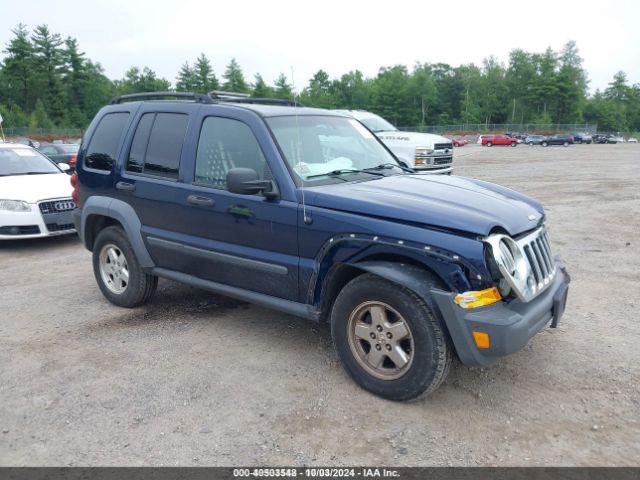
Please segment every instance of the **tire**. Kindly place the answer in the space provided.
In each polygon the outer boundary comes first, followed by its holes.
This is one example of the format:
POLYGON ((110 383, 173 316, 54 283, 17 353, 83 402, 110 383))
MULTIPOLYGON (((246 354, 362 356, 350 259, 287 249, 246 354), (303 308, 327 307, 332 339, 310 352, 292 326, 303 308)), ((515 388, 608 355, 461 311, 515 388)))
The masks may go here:
POLYGON ((548 146, 548 143, 544 141, 542 143, 541 141, 541 146, 546 147, 548 146))
POLYGON ((511 142, 510 145, 511 147, 515 147, 517 146, 517 142, 511 142))
POLYGON ((486 142, 486 146, 488 147, 492 147, 493 146, 492 142, 486 142))
POLYGON ((529 146, 533 146, 535 144, 533 142, 529 142, 528 144, 529 146))
POLYGON ((569 145, 569 142, 565 142, 567 141, 563 142, 563 146, 566 147, 570 146, 569 145))
POLYGON ((410 400, 430 393, 437 389, 447 376, 452 360, 452 348, 441 322, 437 309, 409 290, 372 274, 363 274, 347 284, 337 297, 331 312, 331 328, 334 345, 345 370, 359 386, 381 397, 392 400, 410 400), (407 328, 409 337, 399 341, 388 336, 401 321, 407 328), (402 348, 408 361, 400 369, 390 355, 397 356, 398 348, 402 348), (382 307, 387 315, 375 314, 385 329, 381 330, 374 327, 375 320, 370 311, 379 311, 382 307), (373 367, 367 359, 384 357, 379 368, 373 367), (375 335, 374 340, 369 340, 370 335, 375 335), (378 353, 373 351, 379 344, 378 353), (395 341, 394 347, 387 349, 395 341))
POLYGON ((123 307, 131 308, 139 306, 149 301, 156 289, 158 280, 156 276, 150 275, 143 271, 123 230, 116 226, 111 226, 102 230, 97 236, 93 246, 93 266, 95 278, 102 293, 111 303, 123 307))

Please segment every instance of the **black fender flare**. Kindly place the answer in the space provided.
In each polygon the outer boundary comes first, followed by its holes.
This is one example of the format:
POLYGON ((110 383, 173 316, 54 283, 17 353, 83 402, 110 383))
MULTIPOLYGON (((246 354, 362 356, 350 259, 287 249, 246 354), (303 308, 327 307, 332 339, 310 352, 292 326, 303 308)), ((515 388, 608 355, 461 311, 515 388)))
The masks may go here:
POLYGON ((142 225, 135 211, 130 205, 123 201, 109 197, 103 196, 90 196, 80 210, 81 220, 80 228, 78 231, 80 237, 86 248, 91 249, 93 245, 88 245, 86 231, 88 217, 92 215, 98 215, 111 218, 117 221, 122 225, 136 255, 138 261, 143 268, 153 268, 155 265, 143 241, 141 229, 142 225))

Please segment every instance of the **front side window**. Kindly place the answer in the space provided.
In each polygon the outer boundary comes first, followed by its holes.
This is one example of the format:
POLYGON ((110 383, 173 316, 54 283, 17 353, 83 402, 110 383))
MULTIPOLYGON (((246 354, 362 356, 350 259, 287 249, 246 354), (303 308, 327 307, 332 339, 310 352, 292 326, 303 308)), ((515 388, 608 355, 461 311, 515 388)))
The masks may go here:
POLYGON ((306 116, 291 116, 272 117, 266 119, 289 166, 298 178, 305 182, 317 182, 339 174, 347 175, 382 166, 398 166, 396 159, 385 149, 371 132, 365 128, 356 119, 334 116, 306 116))
POLYGON ((114 164, 120 140, 129 117, 129 112, 119 112, 105 115, 100 121, 92 137, 87 149, 87 153, 85 157, 85 167, 99 170, 110 171, 114 164))
POLYGON ((220 117, 206 117, 201 129, 197 152, 194 180, 197 184, 226 190, 226 173, 233 168, 249 168, 256 171, 260 179, 272 178, 264 156, 252 131, 245 123, 232 119, 220 117))

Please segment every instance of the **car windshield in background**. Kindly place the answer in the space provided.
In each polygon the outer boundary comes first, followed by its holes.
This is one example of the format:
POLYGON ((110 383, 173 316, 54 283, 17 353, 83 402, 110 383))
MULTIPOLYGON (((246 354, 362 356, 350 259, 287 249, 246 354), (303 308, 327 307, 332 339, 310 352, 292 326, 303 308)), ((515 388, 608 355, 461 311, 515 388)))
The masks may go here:
POLYGON ((289 165, 298 178, 306 182, 325 180, 330 177, 338 177, 346 179, 359 173, 369 174, 373 177, 377 174, 366 170, 381 168, 395 169, 398 173, 402 171, 396 160, 379 142, 373 135, 356 120, 351 118, 327 116, 283 116, 266 119, 289 165))
POLYGON ((389 131, 397 131, 397 128, 382 118, 376 115, 372 115, 372 116, 360 119, 360 121, 372 131, 374 132, 389 131))
POLYGON ((69 154, 77 154, 79 150, 79 145, 77 144, 61 144, 56 146, 63 152, 69 154))
POLYGON ((34 149, 24 147, 15 145, 17 147, 5 148, 0 148, 0 176, 25 175, 47 174, 60 173, 62 172, 48 159, 34 149))

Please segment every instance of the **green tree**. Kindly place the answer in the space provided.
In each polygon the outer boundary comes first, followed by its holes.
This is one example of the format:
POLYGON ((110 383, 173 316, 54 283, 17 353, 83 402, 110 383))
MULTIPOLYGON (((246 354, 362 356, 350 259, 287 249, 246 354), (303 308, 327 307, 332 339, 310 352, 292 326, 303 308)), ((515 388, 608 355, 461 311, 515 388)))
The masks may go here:
POLYGON ((195 90, 202 93, 206 93, 219 88, 219 83, 208 58, 202 53, 196 60, 193 70, 195 83, 195 90))
POLYGON ((163 78, 158 78, 155 72, 146 66, 141 70, 137 67, 132 67, 125 73, 125 77, 121 80, 116 82, 117 93, 124 94, 144 92, 166 91, 170 89, 170 82, 163 78))
POLYGON ((176 90, 183 92, 192 92, 196 90, 197 83, 195 73, 193 67, 192 69, 187 61, 181 67, 176 80, 176 90))
POLYGON ((29 118, 29 126, 31 129, 44 128, 46 129, 54 127, 54 122, 50 119, 47 113, 43 103, 41 99, 37 99, 34 110, 31 114, 29 118))
POLYGON ((34 63, 34 55, 33 46, 29 37, 29 32, 26 26, 20 23, 12 31, 14 36, 9 42, 4 52, 7 54, 1 67, 3 83, 3 87, 0 91, 0 101, 6 101, 9 105, 16 104, 20 105, 23 111, 30 111, 35 102, 35 80, 33 71, 34 63))
POLYGON ((60 35, 49 30, 48 26, 43 24, 36 27, 31 37, 33 43, 34 59, 34 70, 38 87, 41 93, 39 97, 43 100, 46 111, 53 122, 62 123, 65 113, 65 98, 62 86, 62 75, 64 71, 64 56, 62 47, 64 43, 60 35))
POLYGON ((288 83, 287 78, 282 72, 276 80, 274 84, 275 88, 274 89, 274 93, 275 97, 283 99, 289 99, 293 98, 293 93, 292 86, 288 83))
POLYGON ((309 85, 301 92, 300 101, 305 105, 322 108, 331 108, 335 106, 335 100, 333 97, 331 87, 331 82, 328 74, 323 70, 318 70, 309 81, 309 85))
POLYGON ((223 76, 224 82, 222 88, 226 91, 241 93, 249 93, 249 88, 245 79, 241 68, 234 57, 227 67, 223 76))
POLYGON ((273 96, 273 89, 267 85, 263 78, 259 73, 254 76, 254 81, 252 87, 252 96, 258 98, 269 98, 273 96))

